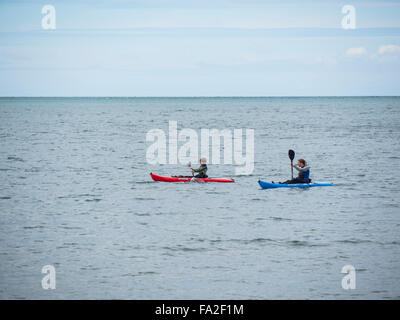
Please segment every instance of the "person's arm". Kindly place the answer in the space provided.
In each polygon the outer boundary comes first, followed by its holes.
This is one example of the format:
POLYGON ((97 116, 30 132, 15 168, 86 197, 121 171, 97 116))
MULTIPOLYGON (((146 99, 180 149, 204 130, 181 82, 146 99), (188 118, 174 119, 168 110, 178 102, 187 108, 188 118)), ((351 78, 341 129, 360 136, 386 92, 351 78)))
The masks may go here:
POLYGON ((202 172, 206 173, 207 169, 207 166, 201 166, 197 169, 193 169, 193 172, 198 172, 198 173, 202 172))
POLYGON ((296 164, 293 166, 297 171, 302 172, 306 171, 310 169, 310 166, 307 165, 302 168, 296 164))

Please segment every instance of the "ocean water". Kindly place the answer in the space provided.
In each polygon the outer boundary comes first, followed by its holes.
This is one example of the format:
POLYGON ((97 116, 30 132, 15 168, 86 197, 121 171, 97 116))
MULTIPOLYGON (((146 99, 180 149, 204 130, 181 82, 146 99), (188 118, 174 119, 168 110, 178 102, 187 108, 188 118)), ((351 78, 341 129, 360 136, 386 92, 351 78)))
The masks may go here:
POLYGON ((11 299, 400 299, 400 97, 348 97, 318 98, 0 98, 0 299, 11 299), (191 128, 199 132, 201 128, 255 129, 254 170, 251 175, 235 175, 235 165, 209 165, 209 176, 235 178, 234 184, 200 183, 179 184, 152 182, 149 172, 163 175, 190 174, 185 164, 152 165, 146 161, 146 132, 157 127, 168 133, 168 122, 177 121, 178 129, 191 128), (313 181, 333 182, 336 186, 324 188, 261 190, 257 183, 258 178, 276 181, 291 178, 287 149, 294 149, 297 156, 309 160, 313 181), (342 288, 342 267, 350 264, 356 269, 356 289, 347 291, 342 288), (42 268, 52 264, 56 271, 56 290, 42 289, 42 268))

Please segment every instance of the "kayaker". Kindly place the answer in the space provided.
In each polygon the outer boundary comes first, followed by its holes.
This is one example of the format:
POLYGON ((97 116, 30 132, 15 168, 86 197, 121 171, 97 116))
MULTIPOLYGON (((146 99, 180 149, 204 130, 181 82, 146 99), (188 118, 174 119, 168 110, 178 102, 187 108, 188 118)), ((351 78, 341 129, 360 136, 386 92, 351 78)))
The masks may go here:
POLYGON ((200 167, 197 169, 195 169, 191 168, 192 173, 199 173, 195 176, 193 177, 198 178, 206 178, 208 177, 206 173, 207 173, 207 170, 206 159, 207 158, 204 157, 200 158, 200 167))
POLYGON ((282 184, 287 184, 306 183, 310 183, 312 179, 309 179, 310 173, 310 167, 306 162, 304 159, 299 159, 297 164, 293 165, 291 163, 291 167, 295 169, 299 172, 298 177, 295 178, 284 182, 279 182, 282 184))

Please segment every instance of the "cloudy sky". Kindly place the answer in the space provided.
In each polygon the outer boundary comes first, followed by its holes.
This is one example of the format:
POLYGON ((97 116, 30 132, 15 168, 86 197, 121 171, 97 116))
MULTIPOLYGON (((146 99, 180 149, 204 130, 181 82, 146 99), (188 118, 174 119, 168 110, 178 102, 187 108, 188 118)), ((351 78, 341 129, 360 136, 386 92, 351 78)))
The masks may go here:
POLYGON ((66 1, 52 0, 0 0, 0 96, 313 96, 336 95, 400 95, 400 1, 382 1, 356 0, 343 2, 334 0, 303 1, 295 0, 118 0, 70 0, 66 1), (56 11, 56 30, 42 29, 42 6, 52 4, 56 11), (356 29, 342 29, 342 6, 352 4, 356 11, 356 29))

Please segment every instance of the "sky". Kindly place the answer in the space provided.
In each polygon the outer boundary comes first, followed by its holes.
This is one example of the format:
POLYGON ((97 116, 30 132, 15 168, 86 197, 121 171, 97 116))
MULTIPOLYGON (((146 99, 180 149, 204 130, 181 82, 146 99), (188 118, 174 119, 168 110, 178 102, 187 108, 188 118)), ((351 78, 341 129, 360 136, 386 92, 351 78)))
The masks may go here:
POLYGON ((99 0, 45 0, 0 0, 0 96, 238 96, 361 96, 400 95, 400 1, 384 1, 354 0, 350 1, 324 0, 305 1, 295 0, 99 0), (55 29, 42 29, 42 7, 51 4, 55 9, 55 29), (355 9, 355 29, 343 29, 342 20, 345 15, 342 11, 343 5, 352 5, 355 9))

